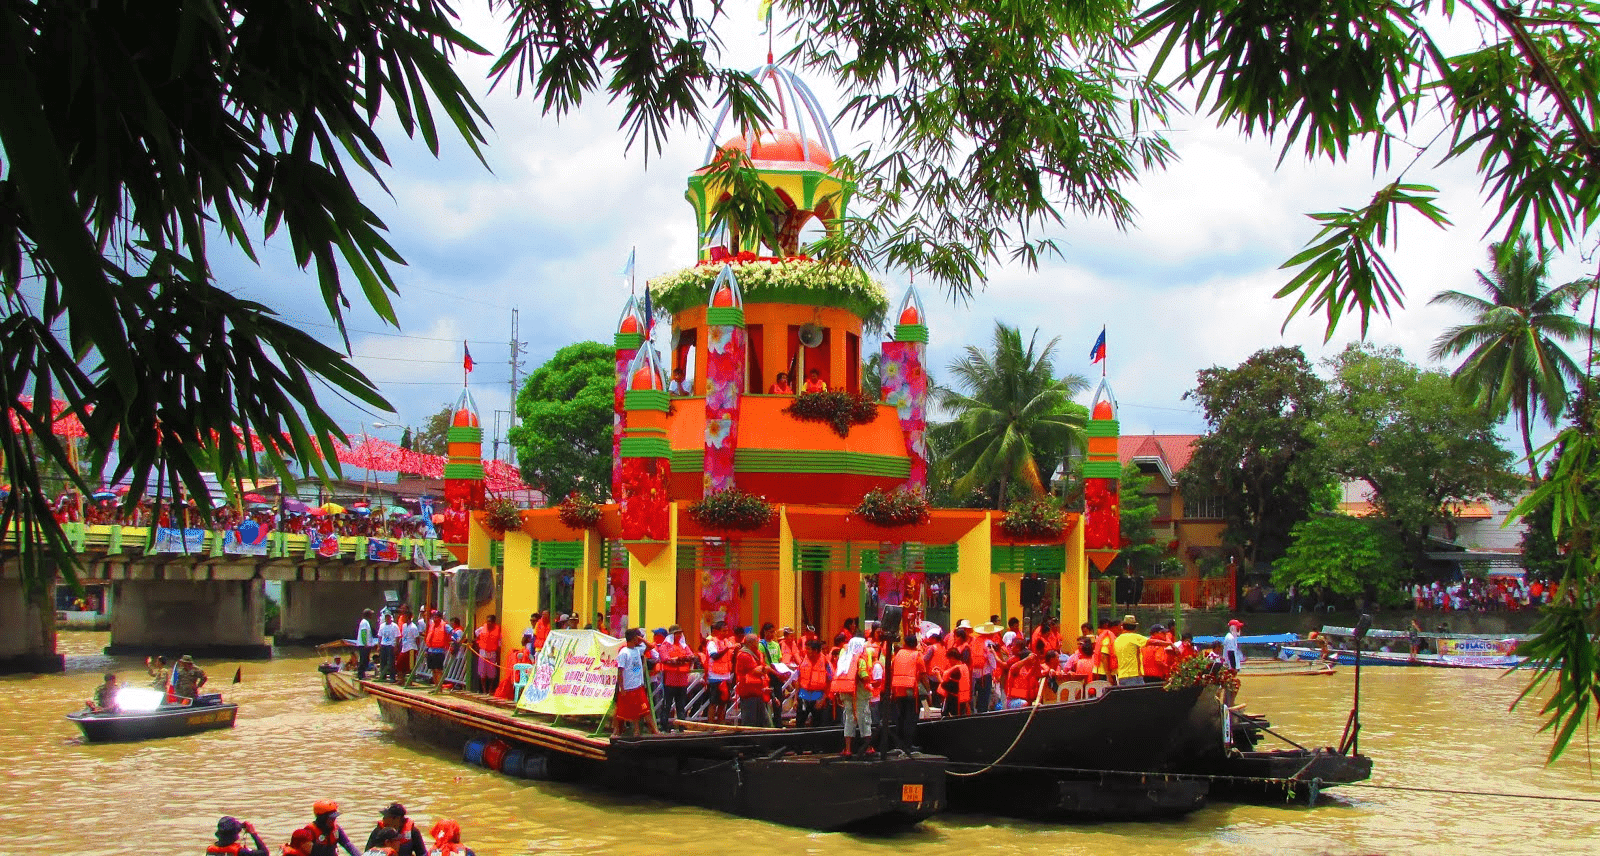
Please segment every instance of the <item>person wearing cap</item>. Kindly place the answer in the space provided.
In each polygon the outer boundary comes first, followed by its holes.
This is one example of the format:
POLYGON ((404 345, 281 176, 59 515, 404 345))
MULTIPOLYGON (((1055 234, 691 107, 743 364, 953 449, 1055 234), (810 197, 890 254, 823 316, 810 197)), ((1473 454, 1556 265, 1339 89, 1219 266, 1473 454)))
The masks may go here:
POLYGON ((655 648, 662 668, 663 701, 658 714, 658 726, 661 731, 672 731, 675 719, 686 719, 690 717, 688 689, 693 666, 696 660, 693 649, 689 645, 680 625, 672 624, 666 630, 665 640, 655 648))
POLYGON ((250 822, 239 820, 230 816, 224 816, 218 820, 215 833, 216 843, 207 847, 206 853, 215 856, 268 856, 268 849, 250 822), (242 833, 246 833, 254 840, 255 848, 245 847, 240 838, 242 833))
POLYGON ((173 691, 181 704, 185 700, 192 701, 197 698, 200 690, 208 680, 206 673, 197 665, 191 655, 184 654, 179 660, 173 683, 173 691))
POLYGON ((426 842, 421 832, 407 816, 406 808, 401 803, 392 803, 383 812, 378 823, 365 843, 368 851, 383 844, 382 838, 385 832, 392 832, 399 840, 394 842, 392 849, 395 856, 426 856, 427 850, 426 842))
POLYGON ((1145 683, 1143 672, 1142 659, 1143 648, 1147 645, 1153 644, 1149 638, 1137 632, 1139 625, 1136 615, 1128 614, 1123 617, 1122 626, 1122 633, 1116 636, 1113 649, 1116 657, 1117 686, 1137 686, 1145 683))
POLYGON ((1228 624, 1228 630, 1222 641, 1223 645, 1223 664, 1225 668, 1237 670, 1244 664, 1245 660, 1239 646, 1239 636, 1244 624, 1240 619, 1231 619, 1228 624))
POLYGON ((332 800, 320 800, 313 804, 314 821, 303 829, 311 838, 311 845, 307 856, 336 856, 336 849, 341 848, 350 856, 361 856, 344 830, 337 823, 337 818, 340 814, 337 802, 332 800))

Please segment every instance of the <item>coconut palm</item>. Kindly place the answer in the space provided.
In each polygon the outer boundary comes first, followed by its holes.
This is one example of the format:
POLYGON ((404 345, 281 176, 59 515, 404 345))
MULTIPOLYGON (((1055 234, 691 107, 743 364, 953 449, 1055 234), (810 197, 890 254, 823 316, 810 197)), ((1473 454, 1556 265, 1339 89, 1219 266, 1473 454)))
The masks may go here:
POLYGON ((1060 458, 1070 442, 1083 449, 1087 410, 1071 400, 1088 389, 1088 382, 1080 375, 1055 376, 1053 358, 1059 337, 1039 347, 1037 330, 1024 346, 1019 329, 997 322, 990 353, 968 345, 964 356, 949 365, 956 389, 940 387, 936 392, 939 405, 954 415, 953 421, 937 429, 949 436, 949 460, 960 474, 955 483, 956 493, 968 493, 979 487, 997 484, 996 508, 1004 507, 1008 485, 1014 480, 1023 484, 1034 495, 1043 495, 1045 488, 1038 461, 1045 454, 1051 462, 1060 458))
POLYGON ((1442 361, 1465 355, 1453 376, 1478 406, 1497 418, 1514 414, 1522 439, 1530 475, 1536 485, 1539 480, 1531 440, 1533 421, 1541 417, 1553 427, 1567 408, 1570 386, 1575 386, 1584 373, 1561 345, 1586 339, 1594 329, 1572 316, 1577 301, 1595 285, 1588 278, 1552 288, 1546 286, 1551 249, 1534 250, 1528 237, 1519 235, 1514 244, 1498 243, 1489 246, 1490 271, 1477 270, 1478 283, 1487 298, 1454 290, 1438 293, 1429 303, 1456 307, 1474 315, 1473 321, 1447 330, 1435 341, 1431 356, 1442 361))

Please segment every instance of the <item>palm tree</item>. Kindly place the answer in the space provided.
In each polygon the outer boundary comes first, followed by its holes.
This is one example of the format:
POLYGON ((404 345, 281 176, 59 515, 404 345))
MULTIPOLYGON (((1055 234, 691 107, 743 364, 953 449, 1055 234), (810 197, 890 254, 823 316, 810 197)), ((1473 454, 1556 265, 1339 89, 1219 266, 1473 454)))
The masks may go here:
POLYGON ((954 489, 965 494, 979 487, 998 483, 995 508, 1004 507, 1007 485, 1015 478, 1037 497, 1045 492, 1037 460, 1046 453, 1052 462, 1064 456, 1068 443, 1084 448, 1087 409, 1071 400, 1088 389, 1088 383, 1081 375, 1054 376, 1053 355, 1060 338, 1052 339, 1041 348, 1037 344, 1037 329, 1025 347, 1018 329, 996 322, 992 353, 968 345, 964 357, 951 363, 949 369, 959 390, 941 387, 936 391, 939 405, 954 415, 954 421, 938 428, 951 434, 950 460, 960 474, 954 489))
POLYGON ((1475 316, 1471 322, 1446 330, 1436 341, 1430 355, 1441 360, 1466 355, 1452 377, 1471 395, 1474 403, 1495 418, 1515 415, 1534 485, 1539 482, 1531 441, 1532 421, 1541 416, 1553 427, 1567 408, 1570 385, 1576 385, 1584 373, 1561 345, 1588 338, 1594 329, 1571 316, 1578 300, 1596 284, 1587 278, 1549 289, 1545 282, 1552 251, 1544 248, 1535 253, 1528 236, 1518 236, 1514 245, 1495 243, 1490 246, 1491 271, 1476 271, 1479 285, 1487 298, 1452 290, 1437 293, 1429 303, 1458 307, 1475 316))

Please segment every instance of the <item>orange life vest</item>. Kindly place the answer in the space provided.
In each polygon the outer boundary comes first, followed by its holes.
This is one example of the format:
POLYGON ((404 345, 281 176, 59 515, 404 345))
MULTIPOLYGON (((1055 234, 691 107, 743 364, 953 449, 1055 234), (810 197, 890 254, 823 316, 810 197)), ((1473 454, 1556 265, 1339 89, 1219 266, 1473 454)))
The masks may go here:
POLYGON ((768 697, 769 685, 759 657, 742 646, 735 655, 736 661, 736 695, 741 698, 768 697))
POLYGON ((894 655, 891 664, 892 675, 891 686, 893 690, 910 690, 916 686, 919 672, 920 657, 915 650, 903 648, 894 655))
POLYGON ((1116 671, 1116 660, 1113 651, 1113 644, 1115 635, 1110 629, 1104 629, 1098 632, 1094 658, 1094 673, 1105 675, 1114 675, 1116 671))
POLYGON ((971 671, 967 665, 958 661, 951 666, 944 674, 944 684, 953 681, 957 684, 957 698, 959 703, 969 703, 971 696, 971 671))
POLYGON ((449 648, 451 640, 448 625, 441 620, 429 625, 425 637, 425 647, 437 649, 449 648))
MULTIPOLYGON (((1169 651, 1165 644, 1146 646, 1141 649, 1141 661, 1142 675, 1162 679, 1167 678, 1170 670, 1169 651)), ((1151 639, 1153 641, 1169 642, 1163 635, 1151 639)))
MULTIPOLYGON (((402 838, 398 840, 408 844, 411 842, 414 825, 412 821, 408 818, 404 822, 403 826, 399 830, 401 834, 402 838)), ((374 833, 380 829, 385 828, 383 823, 379 822, 374 829, 374 833)))
POLYGON ((686 646, 676 643, 670 639, 658 647, 663 648, 662 655, 664 660, 674 660, 681 659, 685 662, 663 664, 663 671, 687 674, 692 670, 692 663, 688 661, 692 658, 693 652, 686 646))
POLYGON ((243 842, 236 842, 229 845, 218 845, 214 844, 207 847, 206 854, 222 854, 225 856, 236 856, 244 846, 243 842))
MULTIPOLYGON (((834 676, 829 688, 830 692, 839 695, 852 695, 856 692, 858 672, 860 663, 857 659, 847 659, 845 651, 841 649, 838 662, 835 666, 834 676)), ((864 650, 860 658, 867 657, 864 650)))
POLYGON ((713 637, 707 644, 707 671, 710 677, 726 678, 732 675, 736 656, 725 653, 719 658, 714 655, 727 650, 727 642, 713 637))
POLYGON ((1037 662, 1030 659, 1024 659, 1013 663, 1008 673, 1006 683, 1006 690, 1008 698, 1021 699, 1030 702, 1034 700, 1037 690, 1037 662))
POLYGON ((819 653, 815 660, 808 658, 802 659, 799 666, 798 684, 800 689, 811 692, 819 692, 824 690, 828 687, 827 659, 819 653))
POLYGON ((312 854, 335 854, 340 832, 340 828, 335 821, 326 832, 313 822, 303 829, 312 837, 312 854))
POLYGON ((533 630, 534 634, 534 649, 537 651, 542 649, 550 632, 550 624, 548 620, 541 618, 534 626, 533 630))

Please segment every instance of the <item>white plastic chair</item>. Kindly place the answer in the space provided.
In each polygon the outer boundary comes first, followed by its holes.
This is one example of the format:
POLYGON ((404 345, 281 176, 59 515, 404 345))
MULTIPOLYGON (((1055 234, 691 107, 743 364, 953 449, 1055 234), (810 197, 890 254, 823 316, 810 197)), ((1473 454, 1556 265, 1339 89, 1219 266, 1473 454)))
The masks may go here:
POLYGON ((1110 690, 1113 685, 1104 680, 1096 680, 1086 684, 1083 697, 1085 700, 1097 698, 1110 690))

